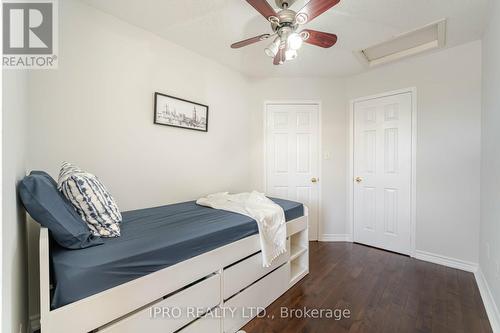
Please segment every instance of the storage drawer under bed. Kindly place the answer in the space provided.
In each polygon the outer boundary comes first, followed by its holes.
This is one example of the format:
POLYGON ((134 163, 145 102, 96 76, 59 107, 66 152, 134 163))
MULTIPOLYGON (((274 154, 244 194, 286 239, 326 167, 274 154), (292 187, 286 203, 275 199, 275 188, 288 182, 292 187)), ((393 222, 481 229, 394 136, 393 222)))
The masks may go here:
MULTIPOLYGON (((135 333, 140 332, 157 333, 166 333, 178 330, 192 321, 196 319, 191 315, 198 309, 212 309, 220 303, 220 296, 221 274, 215 274, 193 285, 151 305, 146 308, 128 316, 99 330, 99 333, 135 333), (188 309, 193 309, 194 311, 188 313, 188 309)), ((214 324, 208 321, 202 321, 195 325, 194 328, 200 325, 206 325, 200 327, 209 327, 214 324)), ((186 332, 191 332, 192 328, 189 330, 187 325, 186 332)))
POLYGON ((234 315, 225 317, 223 323, 224 333, 233 333, 237 331, 254 317, 257 315, 256 310, 267 307, 287 290, 290 277, 290 263, 285 264, 246 289, 225 302, 223 307, 235 310, 234 315))
MULTIPOLYGON (((195 321, 179 331, 178 333, 221 333, 222 329, 222 320, 220 317, 207 315, 201 318, 195 321)), ((215 309, 212 311, 216 311, 215 309)))
POLYGON ((287 247, 287 252, 275 259, 270 267, 263 267, 262 253, 260 252, 223 270, 224 278, 224 282, 223 287, 224 291, 223 296, 224 300, 226 300, 237 293, 283 264, 288 261, 290 252, 287 247))

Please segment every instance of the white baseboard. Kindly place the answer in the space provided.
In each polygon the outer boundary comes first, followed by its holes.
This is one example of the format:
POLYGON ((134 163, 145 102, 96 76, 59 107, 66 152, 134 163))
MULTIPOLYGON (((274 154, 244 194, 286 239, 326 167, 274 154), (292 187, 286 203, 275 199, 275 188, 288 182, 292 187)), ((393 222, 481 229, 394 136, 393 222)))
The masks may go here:
POLYGON ((350 234, 324 234, 319 237, 319 241, 324 242, 353 242, 352 235, 350 234))
POLYGON ((474 273, 474 274, 482 300, 486 310, 490 324, 494 333, 500 333, 500 312, 491 292, 487 281, 485 278, 483 273, 478 264, 470 262, 438 255, 423 251, 417 250, 416 249, 414 257, 417 259, 441 265, 474 273))
POLYGON ((41 329, 40 319, 40 315, 33 315, 29 317, 29 323, 30 327, 29 328, 29 332, 32 333, 41 329))
POLYGON ((475 273, 475 278, 486 310, 492 329, 494 333, 500 333, 500 313, 496 303, 490 290, 489 285, 480 267, 475 273))
POLYGON ((476 263, 466 261, 458 259, 448 257, 419 250, 416 250, 414 256, 416 259, 433 263, 465 271, 475 273, 478 269, 478 264, 476 263))

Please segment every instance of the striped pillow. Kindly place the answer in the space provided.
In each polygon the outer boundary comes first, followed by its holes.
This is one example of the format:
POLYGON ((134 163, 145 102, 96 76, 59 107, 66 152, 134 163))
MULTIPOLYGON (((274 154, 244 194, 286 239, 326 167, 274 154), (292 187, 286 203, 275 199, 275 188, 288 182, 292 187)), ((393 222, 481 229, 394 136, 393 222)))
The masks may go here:
POLYGON ((118 207, 114 199, 97 177, 78 168, 70 163, 64 162, 59 175, 58 184, 58 188, 72 204, 78 213, 86 222, 93 235, 104 237, 120 237, 120 224, 122 217, 118 207))

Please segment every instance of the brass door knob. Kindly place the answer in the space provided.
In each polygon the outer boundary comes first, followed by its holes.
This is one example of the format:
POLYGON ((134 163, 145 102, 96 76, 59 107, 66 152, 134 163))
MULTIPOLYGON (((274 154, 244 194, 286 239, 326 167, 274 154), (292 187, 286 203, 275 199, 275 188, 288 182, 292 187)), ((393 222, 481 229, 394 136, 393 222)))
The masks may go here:
POLYGON ((357 183, 361 183, 363 180, 363 178, 361 177, 357 177, 354 179, 357 183))
POLYGON ((311 180, 312 183, 316 183, 320 180, 317 178, 313 177, 311 180))

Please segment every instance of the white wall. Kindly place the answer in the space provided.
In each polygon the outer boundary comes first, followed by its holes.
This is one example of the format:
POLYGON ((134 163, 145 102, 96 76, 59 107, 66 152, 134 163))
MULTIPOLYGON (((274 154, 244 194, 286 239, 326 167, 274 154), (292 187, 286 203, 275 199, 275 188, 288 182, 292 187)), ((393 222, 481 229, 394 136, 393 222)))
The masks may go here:
POLYGON ((246 78, 216 63, 77 1, 60 1, 60 63, 58 71, 35 71, 30 78, 29 168, 47 170, 56 178, 62 160, 74 162, 101 178, 116 198, 121 210, 127 210, 193 199, 203 194, 221 190, 239 191, 248 190, 251 164, 249 155, 250 137, 249 115, 247 105, 248 88, 246 78), (153 125, 153 94, 156 91, 210 105, 208 133, 153 125))
POLYGON ((5 333, 19 333, 21 324, 23 332, 27 330, 28 309, 27 272, 26 253, 27 249, 26 240, 26 223, 24 210, 20 206, 16 187, 17 183, 25 174, 26 152, 27 87, 27 72, 7 70, 3 72, 2 131, 2 226, 2 297, 1 330, 5 333))
POLYGON ((416 87, 418 96, 417 195, 417 222, 416 249, 473 263, 478 263, 479 215, 480 150, 481 84, 481 42, 477 41, 440 52, 409 59, 347 79, 347 94, 349 99, 410 87, 416 87))
MULTIPOLYGON (((30 74, 29 87, 30 114, 28 124, 29 156, 28 169, 47 170, 56 180, 62 160, 70 161, 97 175, 115 197, 122 211, 195 199, 202 195, 218 191, 246 191, 250 189, 251 165, 250 161, 251 129, 248 107, 248 82, 244 76, 152 34, 74 0, 60 1, 60 42, 59 69, 52 71, 34 71, 30 74), (153 95, 155 91, 209 105, 209 132, 205 133, 153 124, 153 95)), ((37 232, 30 228, 30 313, 33 317, 39 312, 37 279, 38 265, 37 232)))
MULTIPOLYGON (((493 1, 493 6, 491 10, 491 20, 483 40, 483 95, 482 128, 481 199, 481 221, 480 244, 480 267, 484 275, 496 304, 500 307, 500 147, 500 65, 500 5, 499 1, 493 1)), ((497 326, 500 318, 497 311, 497 326)))
POLYGON ((345 88, 342 80, 336 80, 304 78, 286 79, 275 78, 271 79, 252 79, 251 84, 251 92, 254 97, 251 104, 251 108, 254 138, 252 151, 253 159, 253 187, 264 192, 263 175, 263 129, 264 102, 282 100, 320 100, 322 104, 322 161, 322 172, 319 176, 322 190, 322 204, 321 215, 323 236, 345 234, 346 198, 346 138, 347 122, 345 88), (324 159, 326 153, 332 156, 328 159, 324 159))

